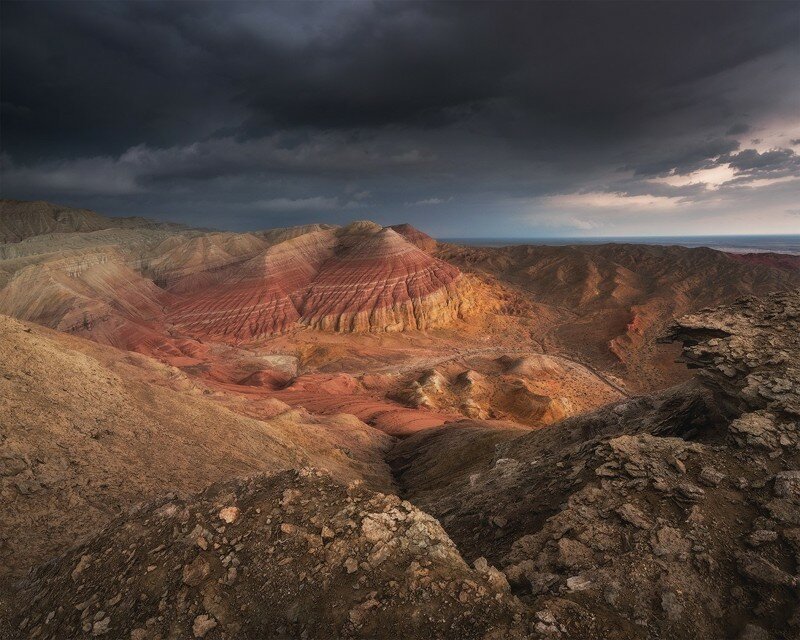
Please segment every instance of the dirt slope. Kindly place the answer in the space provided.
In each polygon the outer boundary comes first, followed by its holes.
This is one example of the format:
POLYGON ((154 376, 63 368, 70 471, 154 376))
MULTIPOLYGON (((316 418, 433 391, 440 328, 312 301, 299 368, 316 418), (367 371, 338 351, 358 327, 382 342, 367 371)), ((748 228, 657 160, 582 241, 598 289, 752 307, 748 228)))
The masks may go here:
POLYGON ((25 571, 31 564, 49 557, 78 536, 92 532, 121 510, 142 499, 166 491, 196 491, 215 481, 312 463, 346 481, 360 477, 382 490, 392 485, 382 457, 391 439, 350 416, 318 417, 273 400, 264 420, 248 418, 204 396, 200 387, 180 371, 136 354, 127 353, 0 316, 0 493, 3 505, 0 514, 2 578, 25 571))

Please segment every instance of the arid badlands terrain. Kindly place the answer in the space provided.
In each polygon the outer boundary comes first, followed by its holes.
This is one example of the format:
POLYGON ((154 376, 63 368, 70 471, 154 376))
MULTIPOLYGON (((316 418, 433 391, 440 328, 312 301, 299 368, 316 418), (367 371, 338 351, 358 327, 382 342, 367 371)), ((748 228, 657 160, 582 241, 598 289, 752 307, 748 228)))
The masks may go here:
POLYGON ((442 244, 409 225, 383 227, 368 221, 230 233, 100 214, 41 202, 3 201, 0 211, 0 638, 101 639, 554 638, 567 640, 702 639, 778 640, 800 637, 800 260, 772 254, 732 255, 710 249, 618 244, 484 248, 442 244))

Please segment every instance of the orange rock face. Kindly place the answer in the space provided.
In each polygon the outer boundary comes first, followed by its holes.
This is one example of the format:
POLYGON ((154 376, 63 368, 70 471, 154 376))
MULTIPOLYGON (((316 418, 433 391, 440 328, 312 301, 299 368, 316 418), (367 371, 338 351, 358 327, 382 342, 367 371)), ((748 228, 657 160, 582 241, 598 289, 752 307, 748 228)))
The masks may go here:
POLYGON ((457 268, 429 256, 391 229, 384 229, 366 237, 341 251, 327 263, 301 303, 301 322, 315 328, 339 331, 386 331, 410 329, 425 329, 443 324, 459 312, 461 303, 456 284, 461 274, 457 268))

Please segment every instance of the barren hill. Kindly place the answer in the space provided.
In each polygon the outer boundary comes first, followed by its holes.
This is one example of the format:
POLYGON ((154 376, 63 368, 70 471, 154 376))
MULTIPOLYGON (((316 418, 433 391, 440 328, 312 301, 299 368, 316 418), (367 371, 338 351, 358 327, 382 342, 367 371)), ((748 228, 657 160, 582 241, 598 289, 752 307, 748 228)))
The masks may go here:
POLYGON ((211 482, 312 463, 344 480, 365 479, 372 486, 386 490, 392 483, 381 456, 390 439, 350 416, 317 417, 274 400, 262 407, 263 420, 247 417, 210 399, 202 386, 178 370, 145 357, 116 350, 0 315, 0 492, 4 505, 0 513, 2 579, 26 569, 35 561, 41 561, 137 501, 169 491, 197 491, 211 482))
POLYGON ((300 320, 300 313, 294 302, 295 296, 301 296, 314 280, 325 263, 333 254, 336 238, 332 231, 312 231, 266 247, 246 261, 206 276, 215 286, 190 289, 182 281, 176 289, 186 291, 186 295, 170 311, 170 322, 188 334, 202 337, 216 336, 223 340, 246 340, 285 331, 300 320))
POLYGON ((231 638, 285 637, 540 638, 635 640, 651 638, 786 638, 797 632, 799 452, 800 274, 775 261, 742 259, 712 250, 626 245, 484 249, 440 245, 406 224, 390 228, 362 220, 343 227, 312 225, 247 233, 134 227, 92 229, 93 216, 64 219, 65 231, 40 223, 35 202, 25 230, 41 234, 0 246, 0 311, 17 317, 0 316, 0 619, 10 637, 231 638))
POLYGON ((0 200, 0 243, 11 243, 21 241, 32 236, 63 232, 87 232, 113 228, 180 228, 180 225, 158 222, 141 217, 125 217, 117 218, 107 217, 90 210, 68 207, 40 201, 0 200))
POLYGON ((796 272, 800 270, 800 255, 796 255, 775 253, 729 253, 731 258, 738 261, 750 264, 758 264, 770 266, 796 272))
POLYGON ((70 235, 92 238, 71 244, 82 247, 67 257, 57 251, 20 253, 0 263, 7 271, 5 286, 0 291, 0 312, 68 331, 78 332, 119 347, 149 352, 174 350, 166 331, 170 327, 186 336, 239 342, 266 337, 301 325, 340 331, 383 331, 437 327, 459 316, 468 305, 458 269, 426 254, 394 231, 369 223, 338 230, 317 225, 260 233, 174 233, 154 244, 155 237, 138 244, 126 236, 99 237, 79 232, 70 235))
POLYGON ((437 247, 437 241, 427 234, 409 224, 405 223, 404 224, 392 225, 389 228, 401 235, 425 252, 430 253, 434 251, 437 247))
POLYGON ((676 352, 659 347, 657 342, 673 319, 683 314, 706 307, 730 302, 743 295, 761 295, 800 288, 800 272, 749 261, 712 249, 628 244, 563 246, 517 246, 494 248, 441 245, 436 255, 470 272, 482 274, 513 286, 521 295, 560 310, 563 315, 553 328, 538 337, 553 353, 576 355, 597 367, 614 371, 632 381, 642 390, 661 388, 680 379, 682 371, 673 364, 676 352))
POLYGON ((459 315, 464 302, 457 286, 460 275, 458 269, 447 263, 431 257, 393 230, 387 228, 368 233, 356 241, 349 240, 346 235, 344 246, 326 263, 301 304, 302 322, 316 328, 339 330, 368 330, 377 328, 384 330, 423 329, 440 325, 459 315))

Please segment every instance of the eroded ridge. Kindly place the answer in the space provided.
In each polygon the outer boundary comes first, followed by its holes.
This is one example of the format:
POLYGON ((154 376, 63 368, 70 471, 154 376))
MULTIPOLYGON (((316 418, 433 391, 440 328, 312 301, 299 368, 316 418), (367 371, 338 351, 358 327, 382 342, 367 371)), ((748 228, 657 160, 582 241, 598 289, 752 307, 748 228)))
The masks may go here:
POLYGON ((691 367, 697 368, 707 384, 717 390, 723 400, 741 410, 767 410, 796 420, 800 415, 800 363, 797 356, 800 352, 800 301, 797 293, 776 294, 762 300, 755 298, 743 299, 732 305, 685 316, 676 323, 673 329, 674 337, 685 342, 684 359, 691 367))

